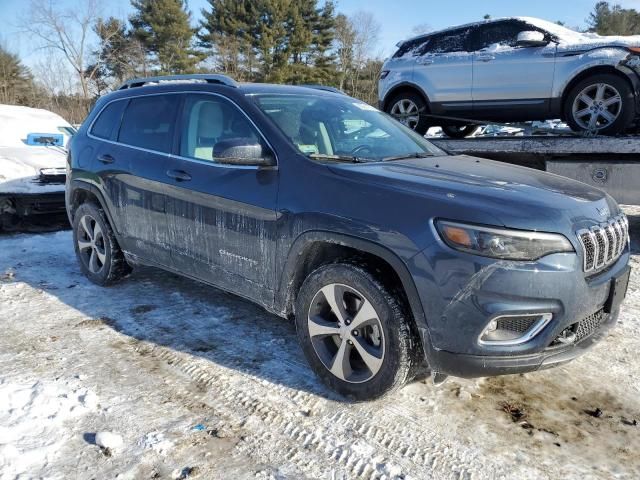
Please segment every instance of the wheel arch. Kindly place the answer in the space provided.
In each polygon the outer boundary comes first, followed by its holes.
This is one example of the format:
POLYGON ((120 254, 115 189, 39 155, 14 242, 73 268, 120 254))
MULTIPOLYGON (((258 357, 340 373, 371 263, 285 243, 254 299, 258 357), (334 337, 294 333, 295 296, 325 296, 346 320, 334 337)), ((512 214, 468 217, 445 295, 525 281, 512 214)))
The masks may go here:
POLYGON ((381 105, 381 109, 386 112, 390 101, 396 96, 401 93, 415 93, 421 96, 424 100, 426 102, 427 108, 430 112, 430 107, 431 103, 429 97, 423 89, 416 85, 408 82, 404 82, 395 86, 387 92, 381 105))
MULTIPOLYGON (((572 78, 563 89, 560 106, 562 121, 567 119, 566 103, 568 96, 575 86, 582 81, 592 76, 600 74, 613 74, 626 81, 632 89, 637 98, 640 91, 640 77, 627 67, 619 65, 618 66, 610 65, 595 65, 587 68, 581 71, 572 78)), ((638 100, 636 97, 636 106, 638 100)))
POLYGON ((91 184, 81 180, 73 180, 71 183, 71 193, 70 193, 67 207, 70 223, 73 224, 74 216, 75 212, 80 205, 88 201, 92 201, 97 204, 104 212, 110 225, 112 228, 117 238, 119 235, 117 229, 110 212, 108 208, 106 208, 106 203, 102 194, 98 188, 91 184))
POLYGON ((398 256, 385 247, 370 241, 347 235, 321 231, 312 231, 300 235, 291 248, 282 272, 279 289, 276 293, 276 304, 285 316, 290 317, 294 315, 296 298, 302 284, 310 273, 321 266, 338 261, 355 262, 371 273, 390 290, 400 295, 403 302, 411 315, 412 323, 421 342, 423 350, 427 356, 431 346, 425 314, 414 282, 408 268, 398 256))

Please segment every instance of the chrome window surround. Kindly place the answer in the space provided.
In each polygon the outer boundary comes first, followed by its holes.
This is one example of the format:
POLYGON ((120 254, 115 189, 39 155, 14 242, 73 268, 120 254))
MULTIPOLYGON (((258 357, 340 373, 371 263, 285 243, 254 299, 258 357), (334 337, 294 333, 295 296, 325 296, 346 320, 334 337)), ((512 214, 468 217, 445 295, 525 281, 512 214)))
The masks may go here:
POLYGON ((214 92, 198 91, 180 91, 178 92, 167 92, 126 96, 121 98, 114 99, 108 102, 102 107, 86 130, 86 135, 90 138, 100 141, 138 150, 182 160, 209 165, 213 167, 237 169, 240 170, 277 169, 278 161, 277 153, 271 144, 263 133, 245 111, 233 100, 223 95, 214 92), (274 155, 275 165, 266 167, 255 165, 240 165, 224 164, 213 161, 201 160, 165 152, 158 151, 135 146, 120 142, 97 137, 91 133, 94 124, 106 108, 110 104, 120 101, 127 101, 134 98, 150 97, 161 95, 210 95, 215 96, 227 101, 239 110, 255 129, 274 155))
POLYGON ((520 345, 529 341, 538 335, 553 318, 553 313, 534 313, 532 314, 524 314, 500 315, 491 319, 487 324, 478 338, 478 344, 485 346, 511 346, 520 345), (493 322, 503 318, 530 317, 536 317, 536 315, 540 317, 523 335, 517 338, 509 340, 500 340, 494 341, 486 340, 482 340, 482 338, 485 334, 489 325, 493 322))
POLYGON ((576 232, 580 244, 582 248, 583 264, 583 269, 585 273, 597 272, 609 266, 619 259, 630 241, 628 220, 624 214, 620 214, 599 225, 594 226, 589 229, 582 229, 576 232))

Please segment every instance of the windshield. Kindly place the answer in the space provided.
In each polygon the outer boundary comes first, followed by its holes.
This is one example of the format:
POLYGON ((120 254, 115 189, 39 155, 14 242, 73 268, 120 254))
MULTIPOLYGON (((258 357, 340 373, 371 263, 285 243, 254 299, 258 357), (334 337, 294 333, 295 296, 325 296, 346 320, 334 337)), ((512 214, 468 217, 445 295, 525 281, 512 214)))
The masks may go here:
POLYGON ((255 101, 264 113, 269 116, 302 154, 319 160, 350 161, 377 161, 420 156, 441 156, 447 154, 392 118, 367 104, 346 96, 330 96, 307 94, 262 94, 254 96, 255 101))

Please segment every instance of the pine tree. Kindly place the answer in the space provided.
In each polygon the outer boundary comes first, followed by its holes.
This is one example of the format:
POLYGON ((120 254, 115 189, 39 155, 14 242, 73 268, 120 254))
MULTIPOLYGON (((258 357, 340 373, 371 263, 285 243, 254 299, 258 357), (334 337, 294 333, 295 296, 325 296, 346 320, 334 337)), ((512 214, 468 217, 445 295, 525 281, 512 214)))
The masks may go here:
POLYGON ((597 3, 587 21, 590 27, 590 31, 603 35, 633 35, 640 34, 640 12, 634 9, 626 9, 617 4, 612 6, 607 1, 602 1, 597 3))
POLYGON ((138 39, 156 64, 156 68, 163 74, 173 74, 194 72, 202 57, 193 47, 193 39, 196 31, 191 25, 191 15, 186 6, 185 0, 130 0, 135 12, 130 18, 134 38, 138 39))
POLYGON ((99 47, 95 54, 95 64, 89 66, 87 70, 92 72, 95 67, 97 71, 94 77, 94 82, 99 93, 132 77, 139 75, 143 76, 147 74, 146 56, 142 45, 129 31, 125 23, 114 17, 110 17, 106 19, 99 19, 93 27, 99 41, 99 47))
POLYGON ((28 69, 22 64, 17 56, 11 53, 0 46, 0 104, 27 104, 33 95, 35 89, 32 75, 28 69))

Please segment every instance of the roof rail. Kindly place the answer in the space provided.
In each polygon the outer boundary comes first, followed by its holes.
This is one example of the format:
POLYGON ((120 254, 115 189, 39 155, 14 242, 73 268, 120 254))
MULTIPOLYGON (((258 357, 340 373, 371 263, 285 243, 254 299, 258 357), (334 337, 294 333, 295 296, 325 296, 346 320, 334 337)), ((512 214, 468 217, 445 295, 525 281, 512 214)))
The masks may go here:
POLYGON ((183 75, 177 75, 159 76, 139 78, 129 80, 120 86, 118 90, 140 87, 149 84, 165 82, 178 82, 199 81, 214 84, 220 84, 236 88, 240 86, 236 81, 227 75, 217 74, 185 74, 183 75))
POLYGON ((348 95, 345 92, 335 87, 327 86, 320 84, 302 84, 297 86, 315 89, 344 95, 348 95))

